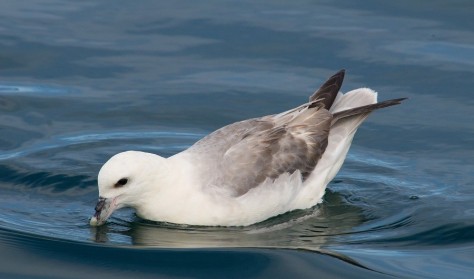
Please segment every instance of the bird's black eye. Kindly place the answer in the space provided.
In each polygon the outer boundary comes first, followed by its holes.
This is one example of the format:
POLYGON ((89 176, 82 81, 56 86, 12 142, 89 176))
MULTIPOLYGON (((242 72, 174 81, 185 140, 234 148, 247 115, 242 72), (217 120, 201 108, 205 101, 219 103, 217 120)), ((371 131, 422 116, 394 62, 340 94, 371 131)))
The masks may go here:
POLYGON ((127 178, 123 178, 119 180, 115 183, 114 187, 121 187, 127 184, 128 180, 127 178))

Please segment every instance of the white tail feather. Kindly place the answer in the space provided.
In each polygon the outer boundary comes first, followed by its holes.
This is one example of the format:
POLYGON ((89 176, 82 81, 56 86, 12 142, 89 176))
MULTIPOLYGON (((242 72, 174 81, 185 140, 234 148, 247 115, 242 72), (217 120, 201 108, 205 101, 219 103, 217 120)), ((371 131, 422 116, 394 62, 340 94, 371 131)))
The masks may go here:
POLYGON ((366 105, 373 104, 377 102, 377 93, 371 89, 367 88, 360 88, 348 92, 345 94, 338 93, 338 94, 333 104, 330 109, 330 112, 334 114, 334 113, 349 109, 366 105))
MULTIPOLYGON (((351 117, 346 119, 342 119, 336 122, 331 128, 328 140, 328 145, 323 155, 312 174, 308 179, 307 183, 317 186, 323 184, 325 185, 333 179, 341 167, 344 161, 352 141, 354 135, 357 129, 368 116, 363 114, 363 115, 351 117), (320 180, 323 173, 327 173, 323 181, 320 180), (313 179, 319 180, 320 181, 313 181, 313 179)), ((334 102, 330 110, 333 114, 337 112, 361 106, 372 104, 377 102, 377 93, 371 89, 365 88, 360 88, 344 94, 339 93, 334 102)), ((317 195, 322 197, 322 194, 317 195)))

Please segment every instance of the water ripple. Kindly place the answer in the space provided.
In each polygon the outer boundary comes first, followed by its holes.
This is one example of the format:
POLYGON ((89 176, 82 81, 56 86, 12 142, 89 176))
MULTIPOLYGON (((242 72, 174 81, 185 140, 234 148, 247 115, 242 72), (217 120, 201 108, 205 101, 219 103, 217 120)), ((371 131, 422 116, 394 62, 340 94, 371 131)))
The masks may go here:
MULTIPOLYGON (((71 159, 63 164, 47 170, 18 167, 14 164, 0 165, 0 184, 3 194, 0 198, 0 227, 55 239, 71 240, 83 243, 105 243, 146 247, 177 248, 228 247, 257 247, 301 249, 319 251, 325 247, 391 245, 398 247, 414 245, 427 247, 440 243, 461 245, 474 239, 470 232, 473 226, 456 224, 424 229, 417 229, 416 204, 420 200, 414 200, 397 190, 409 188, 411 182, 400 178, 403 172, 404 164, 389 156, 384 157, 356 150, 347 159, 346 166, 335 181, 330 184, 323 203, 310 209, 290 212, 251 226, 234 228, 187 226, 148 221, 138 218, 131 209, 119 210, 106 225, 93 229, 87 224, 97 197, 95 172, 90 168, 81 173, 71 173, 68 169, 74 169, 76 165, 86 165, 91 159, 81 155, 86 149, 92 156, 97 156, 104 144, 112 140, 120 146, 140 143, 147 150, 173 153, 185 148, 205 135, 199 133, 176 131, 151 132, 147 131, 116 131, 107 133, 89 133, 78 135, 62 135, 26 148, 1 154, 0 159, 6 162, 29 162, 34 154, 53 149, 71 159), (400 211, 405 205, 410 203, 410 207, 400 211), (393 198, 400 198, 395 203, 393 198)), ((56 160, 55 154, 50 160, 56 160)))
MULTIPOLYGON (((103 141, 111 140, 156 139, 187 139, 195 141, 203 137, 205 134, 182 132, 165 131, 157 132, 144 131, 146 132, 120 132, 98 133, 87 134, 71 136, 60 136, 52 139, 20 150, 7 152, 2 152, 0 155, 0 160, 6 160, 29 155, 33 153, 75 145, 89 143, 97 143, 103 141)), ((171 146, 162 146, 152 147, 156 150, 171 149, 175 150, 189 147, 189 145, 175 145, 171 146)))
POLYGON ((0 84, 0 95, 12 95, 33 96, 48 97, 52 97, 70 94, 78 91, 74 90, 70 87, 64 87, 45 85, 14 85, 0 84))

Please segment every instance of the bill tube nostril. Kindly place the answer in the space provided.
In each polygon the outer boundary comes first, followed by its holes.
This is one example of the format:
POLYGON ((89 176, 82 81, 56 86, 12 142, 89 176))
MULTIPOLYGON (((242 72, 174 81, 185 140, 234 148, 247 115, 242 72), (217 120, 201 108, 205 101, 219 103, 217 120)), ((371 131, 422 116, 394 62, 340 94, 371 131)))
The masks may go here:
POLYGON ((90 221, 90 225, 95 226, 97 226, 101 224, 102 222, 100 217, 104 208, 106 205, 106 199, 102 197, 99 197, 98 201, 95 207, 95 212, 93 216, 91 217, 90 221))
POLYGON ((96 214, 99 213, 100 213, 100 211, 104 208, 106 199, 102 197, 101 198, 100 196, 97 204, 95 208, 96 214))

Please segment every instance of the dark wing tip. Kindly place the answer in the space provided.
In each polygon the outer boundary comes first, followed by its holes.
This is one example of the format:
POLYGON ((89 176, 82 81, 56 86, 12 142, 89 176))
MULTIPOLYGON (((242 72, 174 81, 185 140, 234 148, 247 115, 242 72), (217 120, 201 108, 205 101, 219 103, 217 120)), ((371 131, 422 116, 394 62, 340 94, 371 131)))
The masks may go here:
POLYGON ((375 105, 378 105, 375 107, 379 108, 382 108, 395 105, 401 104, 401 102, 409 98, 403 97, 405 98, 400 98, 388 100, 376 103, 375 105))
POLYGON ((398 102, 399 104, 403 101, 408 99, 408 97, 402 97, 404 98, 393 99, 393 100, 398 102))
POLYGON ((323 103, 325 108, 329 110, 333 103, 342 85, 344 79, 345 73, 345 69, 342 69, 336 73, 327 80, 317 91, 313 93, 309 99, 309 101, 321 100, 322 105, 323 103))
POLYGON ((367 114, 375 110, 400 104, 401 104, 402 101, 408 99, 406 98, 396 98, 398 99, 393 99, 387 100, 380 102, 363 106, 357 107, 350 109, 338 112, 333 115, 333 123, 340 119, 357 115, 363 114, 367 114))

